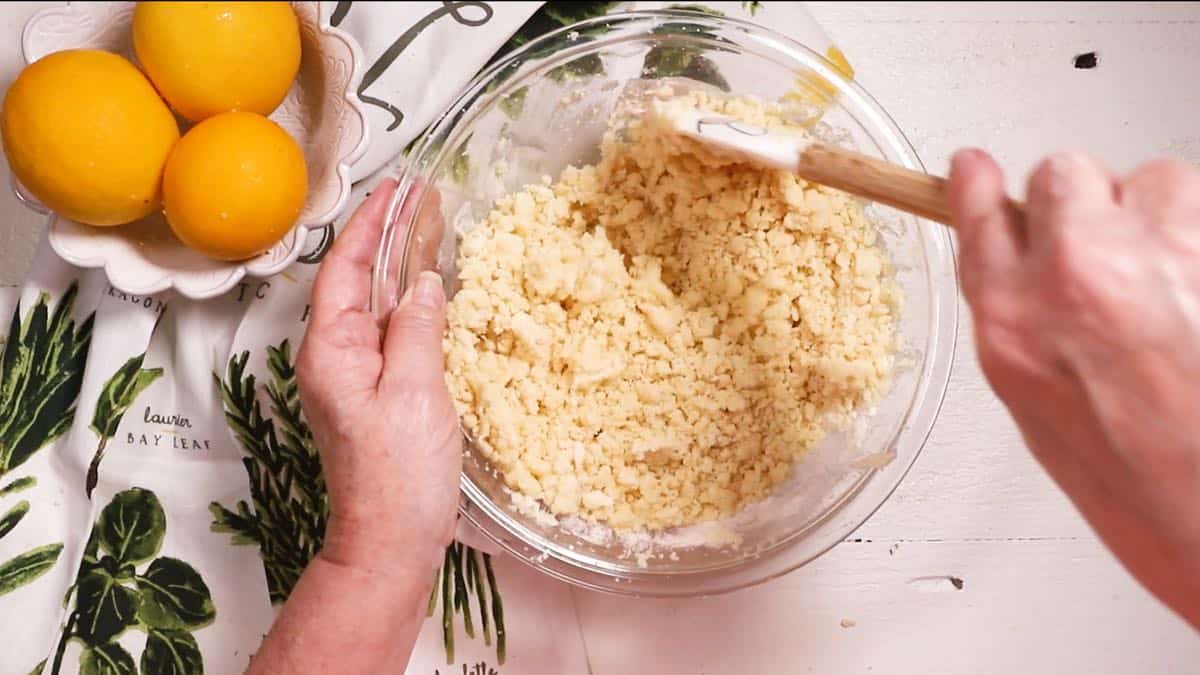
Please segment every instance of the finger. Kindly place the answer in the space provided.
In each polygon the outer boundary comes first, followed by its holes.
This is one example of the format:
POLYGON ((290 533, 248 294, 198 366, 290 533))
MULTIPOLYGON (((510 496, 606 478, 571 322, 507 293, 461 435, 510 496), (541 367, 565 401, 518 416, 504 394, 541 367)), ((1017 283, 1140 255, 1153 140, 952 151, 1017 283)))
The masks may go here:
MULTIPOLYGON (((351 315, 367 315, 370 296, 371 273, 380 238, 384 218, 396 188, 395 180, 388 179, 381 182, 350 218, 323 261, 315 281, 312 294, 311 327, 318 331, 330 329, 346 320, 351 315)), ((377 345, 378 333, 373 337, 377 345)))
POLYGON ((1121 205, 1133 209, 1142 214, 1154 225, 1183 225, 1200 226, 1200 172, 1195 167, 1175 160, 1159 159, 1142 164, 1119 183, 1118 198, 1121 205))
POLYGON ((1003 286, 1012 280, 1017 273, 1022 253, 1022 236, 1020 218, 1012 210, 1005 191, 1003 174, 993 159, 983 150, 969 149, 958 152, 952 157, 948 183, 948 193, 953 221, 960 245, 960 273, 966 298, 974 304, 983 288, 1003 286))
POLYGON ((437 248, 441 242, 440 236, 430 244, 423 233, 427 228, 422 225, 435 216, 437 224, 442 224, 439 192, 422 180, 416 179, 399 189, 405 190, 400 212, 392 222, 397 231, 384 233, 391 241, 391 250, 382 260, 383 265, 380 306, 389 309, 394 308, 400 300, 399 294, 403 289, 411 287, 422 270, 436 268, 437 248), (426 263, 425 259, 431 255, 434 262, 426 263))
POLYGON ((1067 152, 1053 155, 1042 162, 1030 177, 1027 188, 1026 223, 1031 247, 1036 248, 1057 240, 1064 232, 1076 228, 1091 228, 1112 220, 1101 216, 1115 208, 1116 184, 1112 175, 1099 161, 1081 153, 1067 152))
POLYGON ((435 271, 423 271, 408 289, 390 317, 384 340, 384 368, 382 385, 419 390, 431 387, 445 389, 442 341, 446 318, 446 301, 442 279, 435 271))
POLYGON ((441 208, 441 197, 436 188, 429 186, 422 193, 418 212, 414 218, 411 263, 407 271, 406 288, 415 284, 420 273, 427 270, 439 271, 439 256, 446 229, 446 225, 441 208))

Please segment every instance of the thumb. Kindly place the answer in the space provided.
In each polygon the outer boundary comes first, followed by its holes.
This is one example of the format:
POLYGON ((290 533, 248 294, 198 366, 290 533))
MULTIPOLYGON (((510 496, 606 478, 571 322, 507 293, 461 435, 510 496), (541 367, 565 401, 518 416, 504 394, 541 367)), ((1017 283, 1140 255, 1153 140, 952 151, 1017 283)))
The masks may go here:
POLYGON ((390 316, 385 336, 383 380, 401 388, 424 388, 435 384, 444 388, 442 341, 446 317, 446 300, 441 277, 433 271, 424 271, 406 292, 390 316))
POLYGON ((958 152, 952 158, 947 190, 955 228, 958 236, 960 263, 959 271, 965 297, 975 307, 983 289, 1006 288, 1017 275, 1021 260, 1024 234, 1022 224, 1010 209, 1002 172, 994 160, 984 151, 971 149, 958 152))

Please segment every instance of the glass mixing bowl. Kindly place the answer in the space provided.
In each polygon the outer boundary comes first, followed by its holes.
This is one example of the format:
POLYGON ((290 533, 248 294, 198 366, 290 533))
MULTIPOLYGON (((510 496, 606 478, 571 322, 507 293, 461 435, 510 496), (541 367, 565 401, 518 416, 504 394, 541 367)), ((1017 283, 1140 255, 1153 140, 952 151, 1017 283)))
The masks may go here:
MULTIPOLYGON (((783 35, 748 22, 688 12, 656 11, 608 15, 550 33, 496 62, 475 79, 401 161, 401 181, 387 218, 375 269, 371 306, 382 317, 423 269, 438 270, 451 297, 456 289, 456 235, 483 219, 497 197, 549 176, 555 179, 566 165, 595 162, 601 139, 616 102, 646 88, 647 81, 679 87, 714 87, 771 101, 791 95, 814 104, 806 108, 819 138, 910 168, 924 169, 913 149, 889 115, 859 86, 843 77, 825 57, 783 35)), ((502 548, 546 574, 589 589, 644 596, 710 595, 762 582, 804 565, 847 537, 886 500, 913 464, 935 420, 949 376, 956 330, 956 281, 951 240, 943 228, 878 204, 865 206, 892 260, 905 300, 898 326, 904 363, 881 401, 861 413, 854 429, 832 434, 801 455, 790 479, 765 501, 748 506, 731 519, 642 537, 621 537, 602 527, 561 521, 520 508, 496 471, 468 442, 461 479, 462 514, 502 548)))

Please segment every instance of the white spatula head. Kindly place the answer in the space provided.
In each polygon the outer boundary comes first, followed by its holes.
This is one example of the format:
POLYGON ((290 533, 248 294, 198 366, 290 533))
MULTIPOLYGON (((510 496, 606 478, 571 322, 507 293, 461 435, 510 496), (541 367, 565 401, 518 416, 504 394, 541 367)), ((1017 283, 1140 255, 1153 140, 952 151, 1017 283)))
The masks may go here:
POLYGON ((656 116, 658 122, 668 126, 681 135, 698 140, 718 151, 737 155, 749 161, 778 169, 794 172, 800 168, 798 162, 802 152, 811 144, 811 140, 799 134, 775 132, 706 110, 671 104, 660 104, 652 107, 651 114, 656 116))

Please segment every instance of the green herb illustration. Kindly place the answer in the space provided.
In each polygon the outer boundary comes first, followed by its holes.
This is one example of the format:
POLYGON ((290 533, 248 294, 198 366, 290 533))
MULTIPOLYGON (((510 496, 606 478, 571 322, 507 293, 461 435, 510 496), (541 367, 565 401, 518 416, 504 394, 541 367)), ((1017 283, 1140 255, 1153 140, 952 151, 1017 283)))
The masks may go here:
MULTIPOLYGON (((47 572, 57 560, 63 547, 62 542, 37 547, 0 563, 0 595, 4 595, 32 581, 47 572)), ((0 516, 0 540, 10 533, 28 513, 31 504, 26 500, 20 500, 0 516)), ((11 482, 0 488, 0 497, 20 492, 36 485, 36 478, 26 477, 11 482)))
MULTIPOLYGON (((242 461, 248 472, 253 509, 243 499, 232 510, 216 502, 211 503, 212 531, 230 533, 234 544, 259 544, 272 604, 285 602, 306 566, 322 547, 329 512, 328 499, 317 450, 302 412, 290 344, 286 339, 276 347, 267 346, 269 381, 263 388, 270 403, 270 418, 263 414, 255 375, 245 372, 251 354, 247 351, 230 359, 224 379, 214 373, 214 381, 222 396, 227 422, 247 455, 242 461)), ((468 595, 476 595, 485 645, 491 645, 494 630, 498 657, 503 661, 505 648, 502 605, 490 557, 465 546, 454 542, 446 551, 446 560, 429 601, 429 616, 433 615, 443 594, 443 628, 448 661, 453 662, 454 616, 461 613, 468 638, 476 635, 468 595)))
MULTIPOLYGON (((504 57, 514 50, 545 34, 584 19, 602 16, 609 12, 618 2, 569 2, 561 0, 546 2, 514 33, 481 70, 485 69, 504 57)), ((598 56, 593 54, 581 57, 557 67, 547 75, 558 82, 568 78, 603 73, 603 65, 598 56)), ((605 32, 605 28, 597 27, 580 32, 576 39, 581 44, 592 40, 605 32)), ((488 91, 492 91, 516 71, 520 64, 514 64, 488 84, 488 91)), ((514 94, 505 111, 511 117, 517 117, 523 102, 523 93, 518 100, 514 94)), ((543 58, 551 52, 538 50, 529 54, 527 58, 543 58)))
POLYGON ((22 322, 19 306, 13 315, 9 332, 0 361, 0 477, 24 463, 40 448, 67 430, 72 422, 91 340, 94 313, 77 327, 71 316, 78 289, 77 283, 73 283, 50 313, 47 294, 42 294, 22 322))
POLYGON ((142 369, 145 352, 127 360, 103 386, 90 427, 100 438, 98 446, 91 461, 86 476, 85 491, 89 500, 98 480, 98 471, 107 443, 116 433, 122 417, 140 393, 164 373, 162 368, 142 369))
POLYGON ((75 596, 75 608, 69 615, 58 643, 50 673, 59 675, 67 644, 76 640, 84 646, 79 659, 79 673, 100 675, 154 675, 203 675, 203 659, 193 632, 213 622, 216 612, 209 589, 200 574, 184 560, 158 555, 166 532, 166 516, 155 493, 138 487, 119 492, 101 512, 88 541, 74 587, 67 594, 75 596), (129 629, 143 630, 148 637, 138 662, 117 640, 129 629))
MULTIPOLYGON (((22 321, 19 305, 14 312, 0 359, 0 477, 27 461, 34 453, 67 430, 72 422, 90 344, 94 313, 77 327, 71 315, 79 286, 73 282, 51 312, 48 295, 43 293, 22 321)), ((0 560, 0 597, 39 578, 53 567, 62 551, 63 543, 51 543, 33 548, 6 560, 0 560)), ((12 532, 30 511, 30 501, 22 499, 0 514, 0 539, 12 532)), ((35 487, 37 479, 29 476, 15 479, 0 487, 0 498, 35 487)))
MULTIPOLYGON (((583 20, 605 15, 618 3, 610 1, 595 1, 579 2, 559 0, 552 0, 543 4, 509 39, 488 62, 488 66, 506 56, 512 51, 545 34, 583 20)), ((578 36, 581 41, 593 39, 598 33, 594 32, 578 36)), ((537 54, 533 56, 543 56, 546 54, 537 54)))
MULTIPOLYGON (((704 50, 694 46, 675 43, 668 41, 653 48, 647 53, 643 65, 643 76, 649 79, 655 79, 671 77, 683 77, 712 85, 723 91, 729 91, 729 85, 713 61, 703 55, 704 50)), ((681 21, 664 23, 653 30, 658 35, 684 35, 699 36, 715 40, 721 40, 716 35, 708 31, 702 25, 681 21)), ((670 9, 692 12, 700 15, 723 16, 723 12, 701 5, 671 5, 670 9)))
POLYGON ((465 186, 470 178, 470 158, 466 151, 471 137, 469 134, 462 142, 460 146, 461 150, 454 158, 451 163, 449 172, 451 180, 456 184, 460 186, 465 186))
POLYGON ((243 499, 231 510, 215 502, 209 506, 214 518, 212 531, 232 533, 235 544, 258 544, 264 563, 271 602, 277 604, 285 601, 306 566, 321 547, 329 512, 327 496, 319 459, 307 422, 303 419, 289 342, 285 340, 277 347, 268 346, 268 367, 272 378, 265 388, 271 404, 271 418, 264 417, 256 392, 256 378, 246 372, 249 351, 230 359, 224 382, 214 372, 214 379, 223 399, 226 420, 246 453, 243 463, 249 475, 253 511, 243 499))
POLYGON ((17 493, 35 486, 37 482, 35 477, 29 476, 14 480, 0 488, 0 498, 8 495, 17 493))
POLYGON ((515 119, 519 117, 523 111, 524 106, 528 90, 528 86, 524 86, 503 98, 498 103, 498 107, 505 115, 511 119, 515 119))
POLYGON ((480 625, 485 645, 491 645, 493 629, 495 634, 496 655, 502 666, 506 657, 506 634, 503 616, 503 605, 495 577, 490 554, 480 553, 468 546, 455 542, 446 549, 444 563, 437 576, 428 602, 427 616, 433 617, 440 601, 442 612, 443 641, 448 665, 454 663, 454 617, 457 613, 463 617, 464 631, 468 638, 475 638, 474 619, 470 599, 474 594, 479 611, 480 625))

